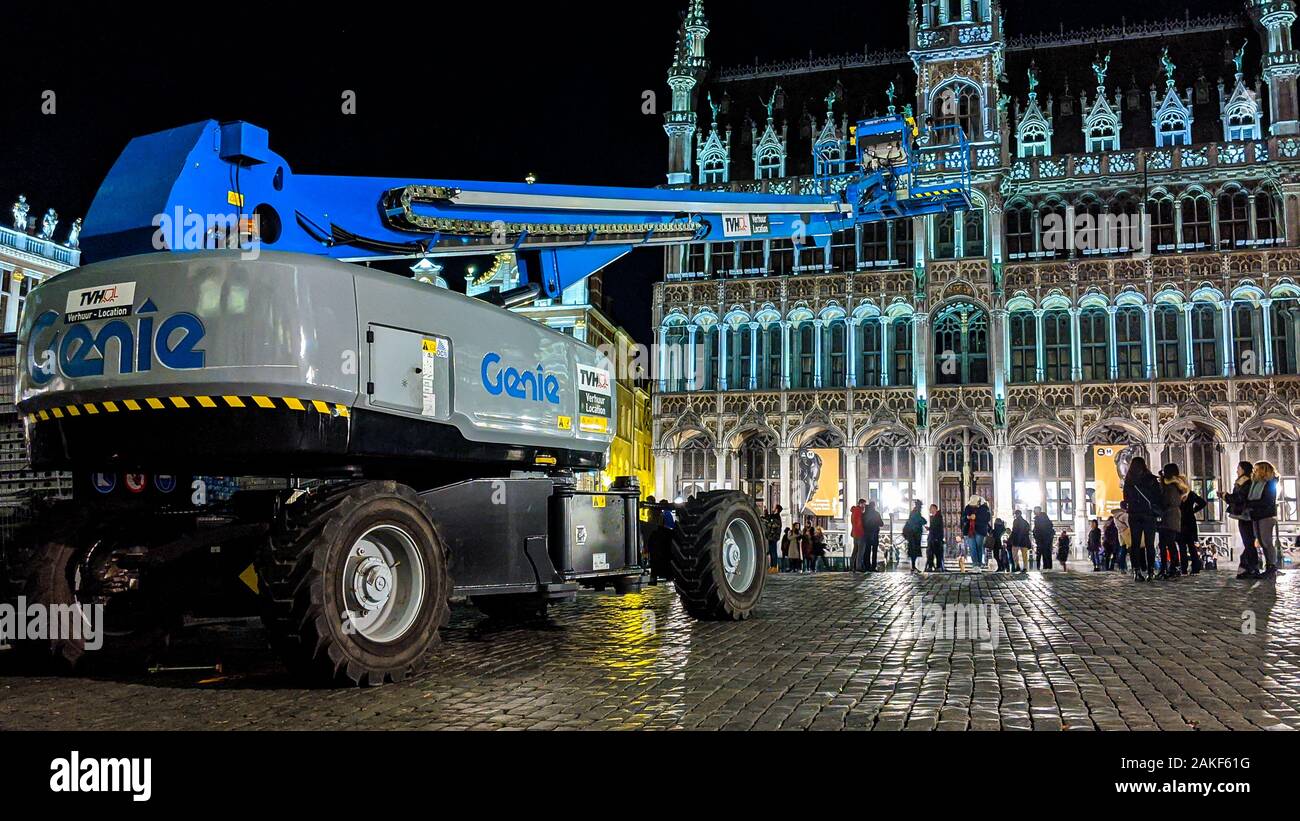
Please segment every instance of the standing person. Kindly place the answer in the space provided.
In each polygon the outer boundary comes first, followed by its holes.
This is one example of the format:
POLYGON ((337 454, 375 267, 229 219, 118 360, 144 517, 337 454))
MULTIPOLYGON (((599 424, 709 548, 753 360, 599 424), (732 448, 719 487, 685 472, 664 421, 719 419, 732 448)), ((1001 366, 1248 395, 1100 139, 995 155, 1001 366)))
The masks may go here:
MULTIPOLYGON (((793 568, 793 560, 791 554, 792 535, 790 527, 785 527, 781 540, 781 551, 783 566, 782 568, 783 572, 790 572, 793 568)), ((795 542, 797 548, 797 539, 795 542)))
POLYGON ((769 564, 768 573, 779 573, 779 556, 778 552, 782 529, 781 507, 779 505, 772 511, 767 513, 763 519, 765 534, 768 544, 769 564))
POLYGON ((1132 543, 1133 564, 1136 582, 1150 582, 1154 580, 1155 557, 1155 541, 1158 522, 1163 510, 1163 492, 1160 482, 1148 467, 1144 457, 1135 457, 1131 462, 1124 484, 1124 499, 1129 518, 1132 543))
POLYGON ((854 546, 852 555, 850 568, 852 572, 863 572, 865 562, 864 555, 866 551, 866 533, 864 520, 866 507, 865 499, 860 499, 850 510, 850 535, 854 546))
POLYGON ((1108 520, 1103 533, 1103 567, 1105 571, 1112 571, 1118 569, 1118 555, 1120 548, 1120 541, 1118 528, 1115 516, 1111 516, 1108 520))
POLYGON ((928 543, 929 550, 935 558, 935 569, 941 573, 944 569, 944 556, 945 548, 943 518, 938 504, 931 504, 930 509, 928 543))
POLYGON ((1121 502, 1120 509, 1114 512, 1113 517, 1118 534, 1119 544, 1117 558, 1117 569, 1122 572, 1128 572, 1128 558, 1131 548, 1131 539, 1132 535, 1129 520, 1129 515, 1126 502, 1121 502))
POLYGON ((1278 574, 1278 557, 1275 539, 1275 531, 1278 515, 1277 497, 1278 491, 1278 482, 1276 470, 1271 463, 1261 461, 1255 464, 1251 479, 1252 483, 1248 493, 1248 507, 1254 528, 1256 542, 1265 559, 1265 568, 1260 577, 1266 579, 1276 578, 1278 574))
POLYGON ((1071 550, 1071 540, 1069 531, 1062 531, 1058 541, 1057 559, 1061 566, 1062 570, 1068 572, 1068 562, 1071 550))
POLYGON ((1100 572, 1103 566, 1102 555, 1102 538, 1103 536, 1099 520, 1093 520, 1088 534, 1087 549, 1088 553, 1093 565, 1093 572, 1100 572))
POLYGON ((884 521, 874 502, 868 504, 863 520, 866 542, 864 556, 867 573, 875 573, 878 566, 878 556, 881 532, 884 527, 884 521))
POLYGON ((1037 507, 1034 512, 1033 533, 1037 551, 1039 566, 1044 570, 1052 570, 1052 551, 1055 534, 1054 526, 1041 507, 1037 507))
POLYGON ((908 556, 912 573, 918 572, 916 561, 922 556, 921 545, 925 522, 922 512, 922 504, 921 500, 915 500, 908 520, 903 529, 903 535, 908 545, 908 556))
POLYGON ((1251 520, 1248 505, 1254 467, 1253 463, 1244 460, 1238 465, 1236 478, 1233 489, 1230 493, 1224 495, 1224 499, 1227 503, 1229 519, 1235 519, 1242 544, 1239 579, 1249 579, 1258 578, 1260 574, 1260 555, 1256 544, 1254 524, 1251 520))
POLYGON ((1203 561, 1199 547, 1199 530, 1196 516, 1208 506, 1208 501, 1199 495, 1196 491, 1189 488, 1188 494, 1182 499, 1180 512, 1181 516, 1179 542, 1181 561, 1180 572, 1185 575, 1197 575, 1203 570, 1203 561))
POLYGON ((971 497, 963 511, 963 529, 962 534, 964 546, 963 554, 969 556, 973 565, 983 571, 985 564, 985 545, 992 521, 992 514, 989 506, 982 497, 976 495, 971 497))
POLYGON ((805 527, 802 533, 800 542, 801 546, 802 566, 802 572, 805 574, 815 571, 815 546, 814 544, 815 532, 813 525, 809 522, 805 527))
POLYGON ((1179 541, 1182 529, 1182 503, 1190 489, 1178 466, 1171 463, 1163 468, 1160 475, 1163 508, 1158 526, 1159 548, 1162 563, 1160 578, 1168 580, 1177 578, 1181 573, 1181 560, 1179 541))
POLYGON ((817 573, 821 568, 827 564, 826 559, 826 549, 827 545, 824 530, 819 526, 814 527, 814 553, 813 572, 817 573))
POLYGON ((998 572, 1010 572, 1011 566, 1009 555, 1003 540, 1006 533, 1006 522, 1000 518, 995 518, 986 544, 986 552, 991 553, 995 559, 998 572))
POLYGON ((1029 558, 1032 545, 1032 535, 1030 523, 1024 518, 1022 511, 1016 509, 1014 512, 1010 542, 1013 568, 1016 573, 1027 573, 1029 568, 1029 558))

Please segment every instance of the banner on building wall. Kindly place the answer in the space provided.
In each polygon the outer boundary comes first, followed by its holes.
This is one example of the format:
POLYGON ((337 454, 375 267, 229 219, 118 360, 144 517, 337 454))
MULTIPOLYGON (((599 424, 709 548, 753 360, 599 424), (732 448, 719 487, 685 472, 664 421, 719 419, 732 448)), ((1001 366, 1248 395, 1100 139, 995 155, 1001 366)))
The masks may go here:
POLYGON ((800 452, 797 461, 796 493, 802 515, 838 519, 843 517, 843 507, 840 490, 840 451, 836 449, 813 449, 800 452))
POLYGON ((1093 448, 1095 488, 1093 501, 1097 517, 1103 519, 1107 518, 1120 508, 1123 501, 1123 482, 1131 455, 1127 445, 1098 445, 1093 448))

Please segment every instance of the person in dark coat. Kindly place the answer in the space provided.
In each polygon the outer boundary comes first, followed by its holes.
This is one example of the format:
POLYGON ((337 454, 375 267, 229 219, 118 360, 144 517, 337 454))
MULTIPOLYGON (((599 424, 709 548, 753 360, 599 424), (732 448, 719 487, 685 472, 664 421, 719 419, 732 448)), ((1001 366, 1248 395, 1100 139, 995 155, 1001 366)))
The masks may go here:
POLYGON ((1030 552, 1033 546, 1032 529, 1020 510, 1014 511, 1010 540, 1012 565, 1015 572, 1020 573, 1027 573, 1029 568, 1029 560, 1030 552))
POLYGON ((1107 571, 1117 570, 1117 562, 1120 545, 1120 540, 1118 527, 1113 515, 1107 522, 1103 532, 1103 568, 1107 571))
POLYGON ((938 504, 931 504, 930 509, 928 540, 928 548, 935 561, 935 570, 944 571, 944 555, 945 551, 944 530, 944 521, 938 504))
POLYGON ((1254 526, 1250 518, 1248 508, 1248 499, 1254 464, 1247 461, 1239 463, 1237 475, 1232 491, 1222 496, 1226 503, 1229 518, 1235 520, 1238 528, 1238 533, 1242 543, 1242 549, 1238 579, 1249 579, 1258 577, 1260 570, 1260 555, 1256 545, 1254 526))
POLYGON ((1061 569, 1068 572, 1068 562, 1071 550, 1071 541, 1069 531, 1062 531, 1058 541, 1057 559, 1061 566, 1061 569))
POLYGON ((1191 489, 1181 502, 1181 528, 1179 538, 1179 546, 1182 563, 1180 569, 1183 574, 1197 575, 1203 570, 1203 561, 1199 547, 1199 530, 1197 520, 1198 514, 1208 506, 1208 501, 1191 489))
POLYGON ((866 571, 870 573, 875 572, 878 567, 878 563, 881 531, 884 527, 884 521, 875 503, 871 502, 867 506, 863 519, 865 534, 865 552, 863 557, 866 571))
POLYGON ((1180 548, 1180 538, 1183 526, 1182 502, 1190 492, 1190 485, 1182 475, 1179 466, 1171 463, 1162 468, 1160 476, 1163 504, 1163 511, 1158 525, 1159 547, 1162 563, 1160 577, 1167 580, 1174 579, 1183 574, 1181 568, 1184 562, 1180 548))
POLYGON ((922 503, 919 499, 913 502, 913 508, 908 520, 903 529, 903 534, 908 546, 908 555, 911 567, 911 572, 917 573, 916 561, 922 556, 921 546, 925 523, 922 513, 922 503))
POLYGON ((1011 572, 1010 554, 1005 545, 1004 538, 1007 530, 1005 521, 1000 518, 995 518, 986 545, 988 551, 994 556, 999 572, 1011 572))
POLYGON ((1102 533, 1099 520, 1093 520, 1088 536, 1087 547, 1088 553, 1093 565, 1094 572, 1100 572, 1102 569, 1102 533))
POLYGON ((1053 524, 1041 508, 1035 508, 1033 528, 1033 533, 1041 568, 1046 571, 1052 569, 1052 552, 1055 529, 1053 524))
POLYGON ((1155 564, 1155 540, 1158 523, 1163 513, 1163 490, 1157 477, 1149 470, 1145 457, 1135 457, 1131 463, 1124 482, 1124 500, 1127 505, 1132 543, 1131 551, 1136 582, 1149 582, 1154 580, 1155 564))
MULTIPOLYGON (((794 558, 791 552, 792 538, 791 529, 788 527, 784 529, 781 540, 782 572, 788 572, 792 570, 794 558)), ((797 550, 797 538, 793 540, 797 550)))
POLYGON ((961 536, 965 549, 965 553, 970 559, 973 566, 982 570, 985 565, 985 546, 992 520, 991 509, 981 496, 976 495, 971 498, 963 510, 961 536))

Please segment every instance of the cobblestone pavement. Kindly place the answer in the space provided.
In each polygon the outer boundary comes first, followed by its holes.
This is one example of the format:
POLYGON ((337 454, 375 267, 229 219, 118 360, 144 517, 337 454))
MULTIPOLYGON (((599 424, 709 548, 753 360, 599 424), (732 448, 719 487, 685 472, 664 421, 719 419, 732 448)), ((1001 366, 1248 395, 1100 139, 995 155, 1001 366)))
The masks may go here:
POLYGON ((624 597, 584 592, 578 604, 556 609, 550 625, 499 628, 467 606, 455 608, 441 648, 425 672, 401 685, 369 690, 312 691, 296 687, 261 647, 262 635, 255 622, 237 621, 191 627, 168 663, 225 663, 225 675, 209 681, 200 673, 108 678, 30 678, 7 671, 0 675, 0 728, 57 729, 836 729, 925 730, 1002 729, 1300 729, 1300 572, 1271 583, 1245 584, 1225 573, 1141 586, 1119 575, 1075 571, 1015 578, 998 575, 772 576, 757 619, 743 624, 695 623, 685 616, 669 587, 624 597), (916 605, 994 604, 1000 620, 992 639, 932 635, 934 610, 921 609, 923 630, 914 630, 916 605))

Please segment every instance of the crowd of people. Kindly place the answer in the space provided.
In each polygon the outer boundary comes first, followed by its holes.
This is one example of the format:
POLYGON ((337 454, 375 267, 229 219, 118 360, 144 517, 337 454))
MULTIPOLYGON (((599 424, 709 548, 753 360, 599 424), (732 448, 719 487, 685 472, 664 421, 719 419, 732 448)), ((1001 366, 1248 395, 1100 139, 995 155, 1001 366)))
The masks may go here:
MULTIPOLYGON (((1195 491, 1176 463, 1167 465, 1156 475, 1143 457, 1135 457, 1125 476, 1122 505, 1104 521, 1093 520, 1083 541, 1093 572, 1132 572, 1135 582, 1146 583, 1202 573, 1209 558, 1199 535, 1198 517, 1210 502, 1195 491)), ((959 533, 948 534, 940 505, 915 500, 902 532, 911 573, 949 571, 950 554, 955 554, 957 572, 988 570, 991 561, 999 572, 1021 574, 1035 570, 1070 569, 1072 540, 1069 531, 1058 529, 1041 507, 1034 508, 1030 517, 1015 509, 1010 525, 994 514, 988 501, 977 495, 970 498, 958 518, 959 533), (917 565, 924 556, 924 569, 917 565)), ((1276 539, 1278 516, 1278 476, 1273 464, 1241 462, 1231 491, 1223 495, 1229 517, 1237 523, 1242 550, 1238 579, 1267 579, 1279 575, 1280 555, 1276 539)), ((780 505, 763 514, 764 537, 768 547, 768 573, 818 573, 827 566, 827 533, 814 521, 786 526, 780 505)), ((853 549, 849 564, 853 572, 872 573, 882 570, 880 551, 884 519, 874 502, 861 499, 849 511, 853 549)))

